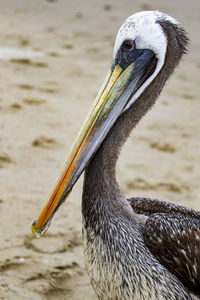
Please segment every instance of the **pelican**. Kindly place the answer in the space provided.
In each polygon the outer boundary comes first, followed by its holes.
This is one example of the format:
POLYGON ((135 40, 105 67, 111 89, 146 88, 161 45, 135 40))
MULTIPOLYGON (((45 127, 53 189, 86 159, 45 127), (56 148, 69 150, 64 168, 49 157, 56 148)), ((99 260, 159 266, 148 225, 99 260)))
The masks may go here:
POLYGON ((83 245, 87 270, 98 299, 108 300, 135 299, 149 299, 181 300, 200 299, 200 212, 181 206, 157 200, 144 198, 137 198, 127 199, 120 190, 116 180, 115 171, 115 166, 121 148, 131 131, 155 102, 165 83, 179 63, 183 55, 187 53, 188 43, 187 35, 181 24, 171 17, 158 11, 146 11, 137 13, 129 17, 120 28, 115 41, 112 65, 105 81, 73 146, 50 195, 38 218, 32 225, 32 231, 38 237, 47 230, 54 214, 65 200, 83 171, 85 170, 82 199, 83 245))

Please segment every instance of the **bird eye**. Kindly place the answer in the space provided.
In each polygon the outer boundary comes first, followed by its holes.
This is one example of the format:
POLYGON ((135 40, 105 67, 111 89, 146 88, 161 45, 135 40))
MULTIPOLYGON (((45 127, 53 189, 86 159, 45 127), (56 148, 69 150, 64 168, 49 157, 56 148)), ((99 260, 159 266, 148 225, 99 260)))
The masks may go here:
POLYGON ((127 40, 123 42, 122 46, 124 50, 129 51, 133 50, 134 48, 134 42, 131 40, 127 40))

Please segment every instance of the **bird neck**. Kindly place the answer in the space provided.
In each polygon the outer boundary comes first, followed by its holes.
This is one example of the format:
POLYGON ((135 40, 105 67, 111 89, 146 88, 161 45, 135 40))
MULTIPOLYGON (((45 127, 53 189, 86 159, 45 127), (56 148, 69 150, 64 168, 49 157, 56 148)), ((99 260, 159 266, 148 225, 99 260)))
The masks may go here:
POLYGON ((117 185, 115 170, 117 160, 122 146, 130 134, 132 130, 140 120, 152 106, 155 102, 161 91, 165 83, 173 71, 180 61, 182 55, 186 52, 186 48, 188 41, 184 31, 181 31, 179 27, 174 25, 173 31, 169 31, 167 22, 163 22, 162 27, 166 34, 166 36, 169 36, 168 43, 164 65, 158 74, 134 103, 126 111, 122 113, 113 126, 102 144, 88 165, 85 171, 82 202, 83 214, 89 216, 91 209, 95 210, 101 202, 108 203, 112 205, 116 204, 123 207, 125 199, 120 191, 118 184, 117 185))
POLYGON ((104 207, 117 210, 121 211, 120 207, 125 207, 128 212, 130 208, 118 185, 116 178, 116 163, 123 145, 133 129, 155 100, 151 92, 151 96, 148 100, 149 106, 145 105, 146 101, 139 99, 132 106, 121 115, 113 126, 102 144, 90 162, 85 170, 82 201, 83 215, 89 219, 92 213, 98 213, 104 207))

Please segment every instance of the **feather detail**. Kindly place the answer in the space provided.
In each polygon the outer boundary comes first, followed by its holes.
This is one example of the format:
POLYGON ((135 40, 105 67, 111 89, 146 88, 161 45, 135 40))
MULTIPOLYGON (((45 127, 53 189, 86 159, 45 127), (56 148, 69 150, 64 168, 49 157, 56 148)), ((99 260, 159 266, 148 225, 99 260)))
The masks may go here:
POLYGON ((145 225, 144 234, 144 238, 147 245, 152 253, 159 261, 163 265, 173 274, 175 274, 180 281, 194 293, 200 296, 200 221, 193 218, 188 218, 181 215, 165 214, 155 214, 148 218, 145 225))

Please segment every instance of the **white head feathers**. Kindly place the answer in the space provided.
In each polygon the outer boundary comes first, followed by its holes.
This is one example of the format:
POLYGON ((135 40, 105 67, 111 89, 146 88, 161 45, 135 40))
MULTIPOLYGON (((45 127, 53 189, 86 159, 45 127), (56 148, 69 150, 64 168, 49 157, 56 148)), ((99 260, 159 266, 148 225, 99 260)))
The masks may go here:
POLYGON ((158 11, 142 11, 144 12, 139 12, 127 18, 120 28, 117 35, 114 48, 114 58, 120 46, 122 45, 123 41, 128 39, 136 41, 136 49, 149 49, 153 51, 156 55, 159 60, 159 56, 164 56, 166 50, 167 42, 166 38, 160 24, 157 23, 158 20, 167 20, 175 24, 179 24, 176 20, 169 16, 165 14, 158 11))
POLYGON ((167 39, 160 25, 157 21, 169 21, 174 24, 179 24, 176 20, 169 16, 165 14, 158 11, 142 11, 144 12, 139 12, 127 18, 120 28, 117 35, 114 48, 114 52, 113 57, 115 58, 117 52, 122 44, 126 40, 131 40, 135 41, 136 47, 138 49, 147 49, 152 50, 155 54, 158 61, 156 68, 154 72, 137 92, 126 107, 125 110, 132 104, 135 99, 139 97, 144 90, 156 76, 161 69, 164 63, 167 46, 167 39))

